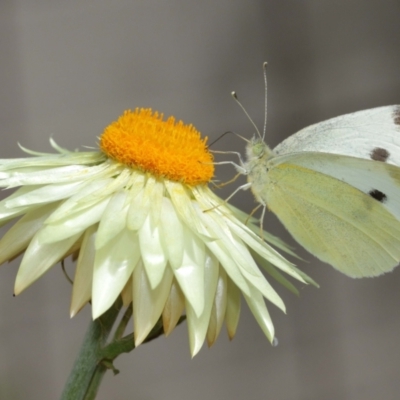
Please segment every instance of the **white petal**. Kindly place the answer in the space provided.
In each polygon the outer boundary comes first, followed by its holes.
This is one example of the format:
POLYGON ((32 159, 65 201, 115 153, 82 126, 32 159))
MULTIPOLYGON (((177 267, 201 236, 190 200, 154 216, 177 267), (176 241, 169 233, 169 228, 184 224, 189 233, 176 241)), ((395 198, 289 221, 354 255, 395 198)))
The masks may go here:
POLYGON ((39 231, 33 238, 26 251, 23 258, 17 274, 15 286, 15 294, 17 295, 39 278, 51 267, 63 258, 75 241, 79 239, 80 234, 75 235, 65 240, 56 243, 46 244, 40 243, 38 239, 39 231))
POLYGON ((129 207, 126 203, 128 196, 127 191, 119 191, 112 196, 104 211, 104 213, 101 218, 98 231, 96 238, 96 248, 99 249, 105 245, 126 227, 126 220, 129 207))
POLYGON ((187 207, 190 206, 190 198, 186 190, 183 185, 179 183, 166 180, 165 185, 170 197, 175 209, 181 216, 184 221, 190 221, 191 215, 187 207))
POLYGON ((214 303, 212 309, 209 326, 207 332, 207 338, 208 346, 211 347, 215 342, 221 330, 224 320, 226 312, 227 302, 227 276, 224 270, 221 268, 219 276, 217 286, 214 303))
POLYGON ((201 315, 204 309, 204 279, 205 257, 205 243, 196 237, 186 228, 184 232, 184 250, 182 264, 179 268, 174 269, 174 274, 187 300, 197 316, 201 315))
MULTIPOLYGON (((202 222, 197 216, 197 211, 194 209, 198 208, 198 204, 193 200, 192 200, 187 191, 183 185, 179 183, 169 181, 165 181, 165 184, 175 209, 183 221, 185 221, 191 228, 191 229, 204 236, 208 238, 208 234, 202 222)), ((209 237, 212 239, 218 239, 215 237, 209 237)))
POLYGON ((57 185, 48 185, 37 188, 38 187, 32 187, 35 189, 28 192, 29 193, 19 195, 12 198, 9 197, 5 203, 7 208, 20 207, 35 204, 49 203, 60 200, 73 195, 79 190, 88 184, 84 182, 75 182, 73 183, 69 183, 57 185))
POLYGON ((87 209, 89 207, 98 203, 105 198, 110 198, 112 194, 118 190, 128 179, 128 177, 125 172, 123 179, 117 178, 111 178, 95 180, 90 183, 85 185, 84 189, 81 190, 62 204, 59 208, 46 222, 49 223, 54 223, 59 221, 68 217, 70 213, 75 213, 81 210, 87 209))
POLYGON ((169 294, 173 278, 173 274, 169 268, 166 269, 162 282, 157 288, 153 289, 151 288, 150 283, 140 260, 133 273, 133 310, 134 328, 135 344, 136 346, 142 343, 146 338, 151 330, 159 319, 166 303, 167 298, 169 294))
POLYGON ((204 295, 205 299, 205 303, 203 311, 200 316, 197 315, 189 302, 186 303, 186 309, 189 340, 190 348, 192 357, 194 357, 201 348, 203 344, 210 322, 210 317, 212 310, 217 287, 219 271, 218 260, 212 255, 208 254, 205 263, 205 291, 204 295))
POLYGON ((96 252, 94 267, 92 302, 92 313, 95 320, 112 306, 124 287, 131 275, 140 257, 139 246, 136 234, 128 230, 124 230, 113 239, 109 241, 106 245, 96 252))
POLYGON ((246 227, 240 227, 228 220, 227 219, 227 223, 232 231, 236 233, 245 243, 262 257, 266 259, 278 268, 302 282, 307 283, 303 278, 293 267, 294 265, 287 260, 276 251, 272 247, 261 241, 261 239, 246 227))
POLYGON ((139 231, 139 238, 140 246, 144 267, 150 282, 151 287, 154 289, 161 282, 167 263, 167 259, 161 243, 160 233, 160 227, 152 225, 151 211, 139 231))
POLYGON ((64 148, 63 148, 57 144, 53 138, 51 138, 49 139, 51 147, 57 151, 61 154, 72 154, 74 153, 70 151, 64 148))
POLYGON ((27 248, 31 240, 38 230, 42 227, 45 220, 54 210, 58 204, 53 204, 40 207, 30 211, 17 222, 6 233, 0 240, 0 265, 6 261, 11 259, 27 248))
MULTIPOLYGON (((244 278, 239 267, 234 259, 225 248, 221 240, 216 240, 212 241, 208 240, 205 243, 212 253, 216 256, 227 273, 230 277, 243 292, 249 295, 250 294, 250 290, 245 279, 244 278)), ((204 213, 199 210, 197 210, 201 219, 203 220, 203 226, 209 231, 211 236, 218 237, 218 233, 215 233, 215 231, 219 232, 217 227, 212 226, 215 225, 212 219, 208 214, 209 213, 204 213)))
MULTIPOLYGON (((54 154, 52 153, 39 152, 28 149, 23 146, 18 142, 18 146, 21 150, 27 154, 35 156, 45 157, 46 156, 54 156, 54 154)), ((3 160, 0 160, 0 164, 1 163, 3 160)), ((12 160, 15 161, 15 160, 16 159, 12 160)), ((23 160, 25 159, 20 159, 23 160)), ((10 159, 9 161, 11 161, 10 159)))
POLYGON ((64 202, 61 205, 48 219, 46 223, 50 224, 55 223, 66 218, 71 214, 78 212, 82 208, 84 209, 93 204, 97 204, 103 198, 95 194, 100 191, 109 185, 112 181, 112 179, 102 179, 90 183, 85 185, 84 188, 64 202))
POLYGON ((173 269, 176 269, 182 265, 184 246, 183 226, 177 215, 176 211, 171 202, 168 198, 164 197, 162 204, 161 219, 160 223, 161 229, 161 237, 167 257, 173 269))
POLYGON ((210 251, 216 256, 220 263, 227 273, 229 277, 233 280, 243 293, 250 295, 250 291, 249 286, 246 280, 243 276, 240 269, 235 261, 222 246, 220 242, 215 241, 213 242, 207 242, 206 244, 210 251))
MULTIPOLYGON (((242 226, 258 235, 260 232, 260 221, 235 207, 232 204, 226 203, 212 192, 208 186, 198 186, 196 191, 194 191, 197 200, 199 200, 210 197, 212 198, 214 204, 219 205, 216 210, 220 211, 224 216, 237 225, 242 226)), ((299 257, 292 251, 292 248, 281 239, 279 237, 275 236, 264 230, 262 233, 263 239, 269 243, 295 257, 299 257)), ((204 203, 204 201, 199 201, 200 203, 204 203)))
POLYGON ((259 270, 247 248, 240 239, 237 238, 229 229, 225 224, 226 220, 221 218, 218 214, 210 212, 198 214, 206 221, 211 218, 214 221, 209 223, 210 229, 213 233, 219 237, 225 250, 235 261, 238 265, 243 276, 260 291, 270 301, 282 310, 286 310, 283 301, 259 270))
POLYGON ((6 179, 2 179, 0 182, 0 186, 9 188, 26 185, 35 185, 80 181, 84 179, 92 178, 97 175, 101 175, 105 172, 108 174, 112 173, 111 169, 116 171, 117 167, 111 167, 105 164, 102 164, 94 167, 77 165, 72 165, 55 168, 47 168, 41 171, 34 171, 25 173, 19 172, 14 172, 6 179))
POLYGON ((94 244, 96 236, 97 225, 93 225, 85 231, 81 248, 79 252, 79 255, 75 272, 70 311, 71 318, 76 315, 85 304, 90 301, 92 293, 92 282, 95 253, 96 253, 94 244))
POLYGON ((127 282, 121 292, 121 296, 124 308, 125 307, 131 306, 132 300, 133 299, 132 294, 133 288, 132 290, 132 286, 133 276, 129 277, 127 282))
POLYGON ((284 302, 262 274, 248 250, 248 249, 235 235, 231 235, 229 240, 223 240, 227 250, 232 256, 240 267, 244 277, 252 284, 270 301, 283 311, 285 311, 285 307, 284 302))
POLYGON ((0 171, 21 170, 28 167, 34 167, 45 168, 61 166, 80 165, 93 165, 101 162, 105 162, 106 157, 103 153, 97 152, 69 152, 68 154, 64 155, 49 153, 41 153, 28 150, 20 146, 25 152, 34 155, 42 155, 38 157, 10 159, 0 159, 0 171))
POLYGON ((241 293, 239 289, 232 281, 233 280, 228 279, 227 282, 228 287, 227 298, 227 307, 225 316, 225 320, 229 338, 232 340, 236 332, 239 320, 240 315, 241 303, 241 296, 240 298, 241 293))
POLYGON ((274 336, 274 327, 263 298, 261 294, 257 289, 251 288, 251 296, 244 295, 246 301, 249 307, 260 326, 267 337, 270 341, 272 343, 274 336))
POLYGON ((0 201, 0 225, 4 224, 11 219, 23 214, 27 211, 32 208, 29 206, 22 207, 10 208, 6 205, 9 200, 24 194, 31 192, 35 187, 30 186, 26 186, 18 189, 12 194, 6 198, 0 201))
POLYGON ((193 214, 191 197, 189 195, 186 188, 182 184, 175 182, 169 181, 165 181, 165 184, 170 197, 175 209, 183 221, 190 225, 192 229, 197 230, 199 228, 196 224, 197 221, 194 221, 192 216, 193 214))
POLYGON ((132 199, 137 196, 137 194, 143 190, 146 179, 146 178, 145 174, 138 171, 135 171, 131 173, 130 179, 126 186, 126 188, 128 191, 132 199))
POLYGON ((176 326, 184 310, 185 306, 185 299, 183 293, 175 279, 174 279, 172 283, 170 292, 162 314, 164 332, 167 337, 170 334, 176 326))
POLYGON ((161 182, 157 181, 156 182, 151 194, 151 200, 150 205, 152 222, 153 226, 157 226, 159 223, 161 211, 164 192, 165 188, 163 184, 161 182))
POLYGON ((132 199, 130 208, 128 212, 127 223, 128 229, 135 230, 133 231, 140 229, 144 222, 150 210, 151 201, 152 197, 151 194, 156 182, 154 178, 149 177, 145 185, 139 193, 132 199))
POLYGON ((49 244, 63 240, 77 234, 81 234, 88 227, 100 221, 102 215, 108 203, 109 199, 107 198, 92 206, 68 216, 64 220, 59 220, 53 224, 47 224, 48 219, 45 226, 38 234, 38 239, 44 244, 49 244))

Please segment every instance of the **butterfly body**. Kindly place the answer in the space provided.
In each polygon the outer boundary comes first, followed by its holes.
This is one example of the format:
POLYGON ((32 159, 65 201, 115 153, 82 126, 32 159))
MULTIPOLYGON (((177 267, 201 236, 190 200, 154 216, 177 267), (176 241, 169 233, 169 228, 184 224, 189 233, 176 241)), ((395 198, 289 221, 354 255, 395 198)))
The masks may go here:
POLYGON ((267 200, 266 196, 268 191, 263 190, 268 187, 270 191, 272 184, 270 181, 270 174, 268 174, 268 162, 274 155, 271 149, 260 139, 253 137, 246 148, 247 161, 245 164, 245 168, 248 182, 252 184, 250 187, 257 201, 265 206, 267 204, 267 200))
POLYGON ((295 239, 312 254, 349 276, 355 277, 376 276, 392 270, 400 260, 400 106, 388 106, 338 117, 306 128, 291 136, 272 150, 259 138, 250 139, 246 149, 247 159, 242 169, 247 176, 249 185, 257 201, 275 213, 295 239))

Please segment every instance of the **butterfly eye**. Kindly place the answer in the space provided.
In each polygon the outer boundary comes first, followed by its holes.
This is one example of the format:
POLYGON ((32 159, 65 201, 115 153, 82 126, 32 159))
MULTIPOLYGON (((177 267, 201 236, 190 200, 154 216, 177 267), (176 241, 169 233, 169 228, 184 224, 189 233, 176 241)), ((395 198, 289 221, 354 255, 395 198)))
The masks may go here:
POLYGON ((258 157, 259 158, 263 156, 265 148, 265 144, 263 142, 259 142, 254 145, 253 150, 254 156, 258 157))

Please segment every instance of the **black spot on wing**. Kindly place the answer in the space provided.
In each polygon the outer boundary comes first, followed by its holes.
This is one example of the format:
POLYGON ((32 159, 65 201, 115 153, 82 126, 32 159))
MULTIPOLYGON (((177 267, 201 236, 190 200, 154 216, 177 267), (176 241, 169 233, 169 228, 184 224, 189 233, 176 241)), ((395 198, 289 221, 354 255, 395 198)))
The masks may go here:
POLYGON ((386 149, 377 147, 371 151, 370 156, 372 160, 383 162, 387 161, 387 160, 390 155, 390 154, 386 149))
POLYGON ((393 114, 393 118, 394 122, 396 125, 400 125, 400 106, 396 106, 394 109, 393 114))
POLYGON ((387 196, 382 192, 376 189, 372 189, 368 194, 375 199, 382 203, 383 203, 387 200, 387 196))

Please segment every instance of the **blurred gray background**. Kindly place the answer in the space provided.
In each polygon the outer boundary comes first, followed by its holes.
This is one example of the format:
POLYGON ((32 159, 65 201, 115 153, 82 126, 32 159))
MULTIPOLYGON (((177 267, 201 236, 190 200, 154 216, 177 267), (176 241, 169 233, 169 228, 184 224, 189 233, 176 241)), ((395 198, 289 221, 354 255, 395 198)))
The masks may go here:
MULTIPOLYGON (((204 134, 213 138, 230 129, 250 137, 253 127, 229 95, 235 89, 258 126, 263 124, 263 94, 262 61, 268 61, 269 107, 267 140, 272 145, 305 126, 337 115, 378 106, 400 103, 400 2, 385 0, 240 0, 98 1, 1 0, 0 5, 0 157, 20 157, 17 142, 39 151, 48 151, 50 135, 61 145, 72 149, 84 145, 93 146, 104 127, 127 108, 150 107, 192 123, 204 134)), ((169 399, 367 400, 400 398, 400 269, 377 279, 353 280, 320 263, 305 251, 298 251, 309 262, 299 265, 320 283, 321 289, 300 286, 301 296, 297 297, 276 285, 287 306, 287 316, 270 306, 280 346, 272 348, 244 305, 236 339, 229 343, 224 331, 211 351, 205 348, 191 361, 185 323, 167 339, 161 338, 117 359, 118 376, 106 375, 97 399, 135 399, 148 400, 169 399)), ((12 297, 13 283, 18 266, 18 261, 0 268, 0 400, 58 399, 90 320, 89 306, 73 320, 69 319, 70 288, 58 266, 16 299, 12 297)), ((244 151, 244 143, 235 137, 224 137, 214 148, 244 151)), ((249 212, 255 204, 250 192, 238 194, 233 202, 249 212)), ((293 243, 274 217, 268 215, 267 229, 293 243)), ((216 173, 221 180, 233 176, 233 169, 220 167, 216 173)), ((218 194, 226 197, 233 189, 233 185, 218 194)))

